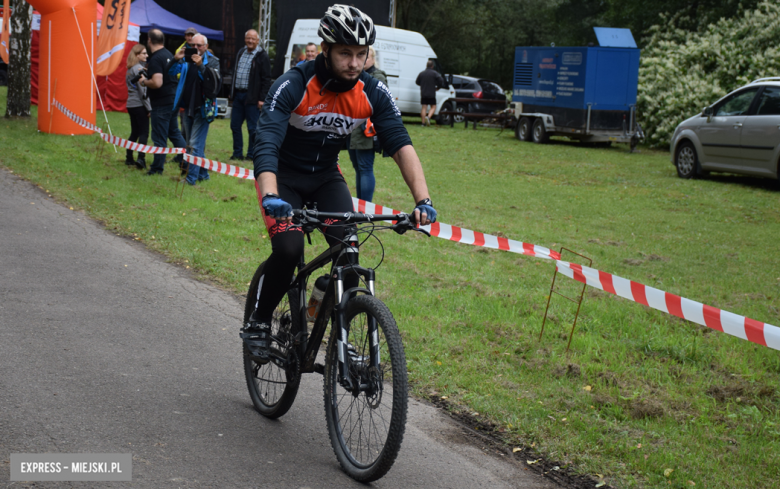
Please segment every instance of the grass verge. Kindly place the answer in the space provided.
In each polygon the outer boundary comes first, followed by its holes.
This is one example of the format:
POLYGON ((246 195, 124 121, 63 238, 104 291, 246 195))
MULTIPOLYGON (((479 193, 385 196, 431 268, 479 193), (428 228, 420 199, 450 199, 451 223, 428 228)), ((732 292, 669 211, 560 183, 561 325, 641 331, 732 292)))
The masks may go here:
MULTIPOLYGON (((392 310, 404 337, 412 386, 417 397, 445 399, 450 408, 486 421, 508 444, 529 447, 566 469, 604 480, 613 487, 735 487, 774 487, 780 478, 780 389, 780 353, 588 288, 569 352, 565 351, 576 306, 555 295, 542 339, 539 335, 553 271, 550 262, 421 236, 382 234, 386 257, 378 273, 378 294, 392 310)), ((408 128, 423 162, 434 202, 443 222, 558 249, 563 246, 593 258, 593 267, 764 322, 780 325, 780 274, 774 244, 780 229, 779 194, 773 182, 745 177, 716 175, 705 180, 678 180, 666 152, 627 153, 626 147, 594 148, 559 142, 544 146, 518 142, 509 131, 440 127, 422 128, 411 123, 408 128)), ((271 252, 251 182, 218 175, 176 198, 176 166, 169 163, 164 177, 147 177, 124 166, 124 156, 93 136, 60 136, 37 133, 35 115, 29 120, 0 119, 0 165, 36 184, 69 207, 102 221, 111 232, 132 237, 236 293, 244 293, 254 269, 271 252)), ((392 159, 376 159, 377 203, 408 211, 413 203, 392 159)), ((232 146, 229 121, 217 120, 211 125, 206 155, 227 162, 232 146)), ((130 134, 127 114, 107 114, 115 135, 130 134)), ((379 261, 379 247, 368 246, 362 262, 370 266, 379 261)), ((579 294, 577 283, 560 278, 561 293, 579 294)), ((352 188, 355 176, 345 152, 342 169, 352 188)), ((0 88, 0 114, 5 112, 6 88, 0 88)), ((309 254, 323 249, 320 239, 309 254)))

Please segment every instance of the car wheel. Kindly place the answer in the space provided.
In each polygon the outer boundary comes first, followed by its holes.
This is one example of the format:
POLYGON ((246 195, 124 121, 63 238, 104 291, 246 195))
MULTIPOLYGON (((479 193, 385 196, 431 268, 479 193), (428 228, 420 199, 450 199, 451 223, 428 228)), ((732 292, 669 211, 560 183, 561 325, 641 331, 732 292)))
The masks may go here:
POLYGON ((532 135, 532 127, 531 120, 527 117, 522 117, 517 123, 515 132, 516 136, 519 141, 531 141, 532 135))
POLYGON ((543 120, 541 118, 537 118, 533 124, 532 133, 532 139, 534 143, 541 144, 546 144, 549 140, 549 136, 545 128, 543 120))
POLYGON ((452 104, 449 102, 445 102, 442 106, 439 113, 437 120, 437 125, 451 125, 453 115, 449 114, 442 114, 442 112, 447 111, 452 111, 452 104))
POLYGON ((465 107, 461 105, 457 105, 459 106, 456 106, 455 111, 459 113, 455 115, 454 116, 454 122, 456 123, 460 123, 464 122, 465 118, 462 114, 466 111, 465 107))
POLYGON ((694 145, 689 141, 684 141, 677 148, 675 156, 675 165, 677 169, 677 173, 680 178, 686 179, 690 179, 696 176, 699 166, 698 157, 694 145))

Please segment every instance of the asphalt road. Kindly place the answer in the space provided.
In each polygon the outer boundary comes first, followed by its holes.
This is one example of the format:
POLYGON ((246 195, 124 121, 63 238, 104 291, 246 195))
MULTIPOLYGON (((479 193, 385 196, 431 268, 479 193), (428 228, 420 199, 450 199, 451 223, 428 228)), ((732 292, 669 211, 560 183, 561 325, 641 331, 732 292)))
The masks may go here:
MULTIPOLYGON (((90 219, 55 202, 42 190, 0 169, 0 483, 13 487, 257 487, 294 488, 361 487, 341 471, 327 437, 322 398, 322 376, 306 375, 295 404, 286 416, 274 422, 254 412, 244 383, 238 334, 242 305, 237 297, 196 279, 187 271, 146 250, 140 243, 114 235, 90 219), (10 482, 10 453, 132 453, 134 481, 122 483, 10 482)), ((458 488, 491 487, 554 488, 554 484, 476 445, 461 427, 429 405, 410 400, 409 419, 401 452, 391 472, 372 487, 435 487, 458 488)))

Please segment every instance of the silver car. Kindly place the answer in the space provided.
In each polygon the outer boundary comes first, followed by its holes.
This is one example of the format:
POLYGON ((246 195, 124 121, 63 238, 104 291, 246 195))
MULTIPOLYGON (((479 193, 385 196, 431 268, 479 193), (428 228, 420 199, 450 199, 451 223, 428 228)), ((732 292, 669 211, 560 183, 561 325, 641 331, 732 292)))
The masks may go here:
POLYGON ((710 171, 735 173, 777 179, 780 156, 780 77, 759 79, 730 93, 709 107, 705 107, 701 113, 684 121, 677 126, 671 141, 672 163, 676 166, 679 177, 686 179, 705 174, 710 171))

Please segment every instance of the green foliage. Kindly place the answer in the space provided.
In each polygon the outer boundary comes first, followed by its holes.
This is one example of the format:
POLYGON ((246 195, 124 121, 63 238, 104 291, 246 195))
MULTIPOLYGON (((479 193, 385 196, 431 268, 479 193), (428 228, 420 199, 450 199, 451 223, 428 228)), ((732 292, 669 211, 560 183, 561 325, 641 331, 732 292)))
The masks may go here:
POLYGON ((780 35, 780 4, 765 0, 754 10, 747 10, 741 15, 731 18, 723 18, 695 33, 682 27, 690 26, 691 18, 680 15, 672 16, 669 20, 650 29, 650 36, 641 57, 638 104, 640 117, 650 144, 656 147, 666 147, 677 124, 700 111, 734 89, 757 78, 777 75, 780 71, 780 53, 776 42, 780 35))
POLYGON ((644 47, 648 29, 659 22, 659 15, 664 13, 668 16, 683 13, 696 21, 676 26, 682 29, 694 31, 719 19, 732 17, 744 8, 753 8, 759 0, 659 0, 651 2, 640 2, 620 0, 431 0, 423 2, 415 0, 397 0, 397 27, 420 32, 426 36, 446 72, 488 78, 497 82, 505 89, 512 89, 515 46, 546 46, 553 42, 558 46, 583 46, 596 41, 593 26, 630 28, 639 46, 644 47))

